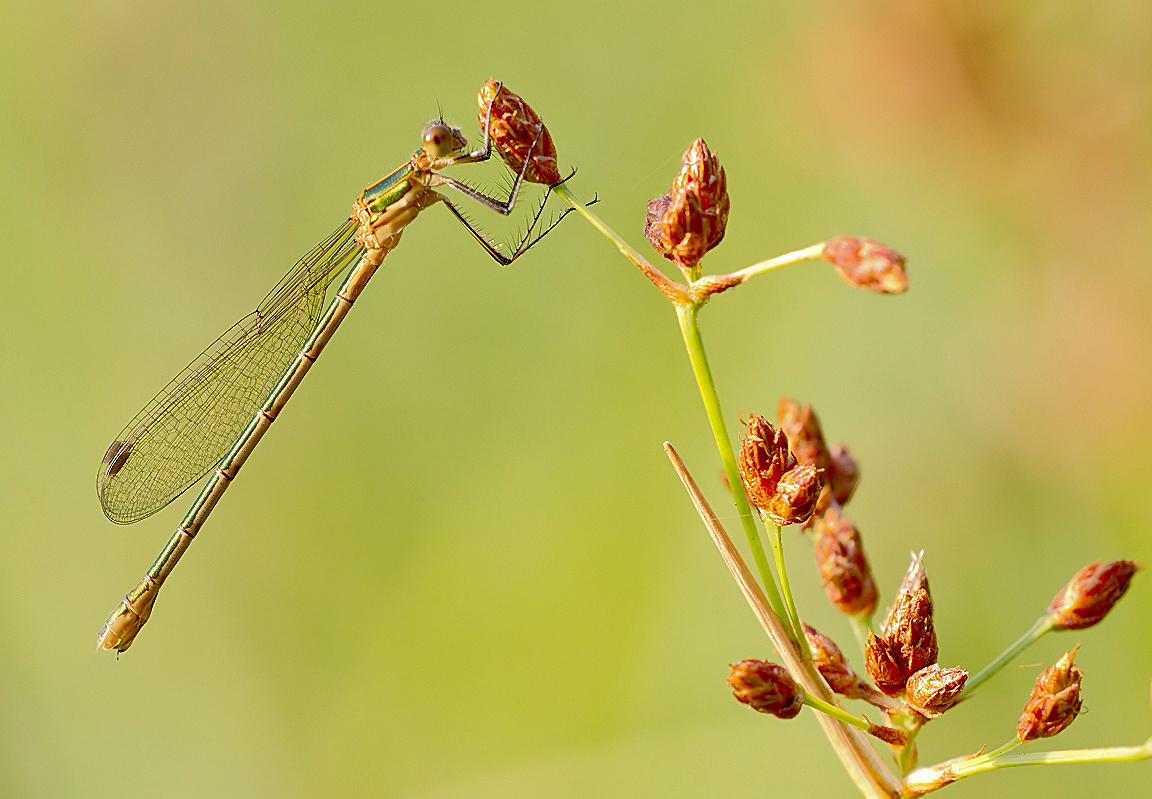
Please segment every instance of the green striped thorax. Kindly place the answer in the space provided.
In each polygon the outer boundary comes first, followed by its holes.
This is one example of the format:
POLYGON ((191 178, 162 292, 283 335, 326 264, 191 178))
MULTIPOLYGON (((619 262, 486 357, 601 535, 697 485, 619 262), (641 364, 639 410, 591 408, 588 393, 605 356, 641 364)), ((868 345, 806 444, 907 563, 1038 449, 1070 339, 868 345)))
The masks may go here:
POLYGON ((468 145, 467 140, 458 129, 450 127, 442 119, 433 119, 423 128, 421 148, 416 150, 408 161, 365 189, 355 203, 352 217, 358 224, 357 241, 368 250, 380 247, 385 239, 397 234, 411 221, 419 210, 435 201, 437 197, 428 186, 427 178, 435 170, 444 166, 442 162, 465 153, 468 145))

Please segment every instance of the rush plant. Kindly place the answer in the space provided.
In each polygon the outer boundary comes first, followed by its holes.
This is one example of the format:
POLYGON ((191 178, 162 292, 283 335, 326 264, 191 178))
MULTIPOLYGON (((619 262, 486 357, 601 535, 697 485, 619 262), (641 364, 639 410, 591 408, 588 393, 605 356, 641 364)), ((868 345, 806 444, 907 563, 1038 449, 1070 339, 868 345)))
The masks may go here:
POLYGON ((879 594, 858 529, 844 510, 859 485, 860 469, 844 445, 828 446, 812 407, 786 398, 779 403, 775 424, 760 415, 748 416, 739 449, 733 448, 697 321, 701 309, 715 296, 783 266, 822 259, 831 263, 847 284, 879 294, 901 294, 909 288, 904 258, 888 245, 843 235, 723 275, 702 275, 702 257, 723 240, 730 207, 724 167, 701 138, 690 146, 668 193, 649 201, 644 234, 653 247, 679 270, 683 283, 654 267, 585 205, 559 176, 552 138, 535 112, 520 97, 490 80, 479 94, 481 125, 487 121, 493 145, 513 170, 548 186, 615 244, 672 305, 755 568, 750 570, 671 443, 664 447, 693 504, 748 603, 772 643, 780 663, 747 658, 730 667, 728 682, 736 699, 759 712, 790 720, 809 706, 853 782, 865 797, 916 797, 982 771, 1015 766, 1146 759, 1152 756, 1152 739, 1134 746, 1008 754, 1022 744, 1061 733, 1081 711, 1081 671, 1074 663, 1078 643, 1038 676, 1012 737, 999 747, 919 767, 914 740, 926 724, 944 716, 1032 643, 1051 632, 1085 629, 1101 622, 1127 590, 1140 565, 1132 559, 1090 564, 1075 574, 1026 633, 978 673, 939 663, 932 597, 922 555, 915 555, 892 603, 876 625, 879 594), (810 540, 820 578, 831 604, 850 620, 865 676, 858 676, 837 644, 804 622, 792 594, 785 565, 782 527, 796 524, 810 540), (863 704, 882 719, 876 723, 846 707, 846 701, 863 704), (757 520, 763 525, 773 558, 766 554, 757 520))

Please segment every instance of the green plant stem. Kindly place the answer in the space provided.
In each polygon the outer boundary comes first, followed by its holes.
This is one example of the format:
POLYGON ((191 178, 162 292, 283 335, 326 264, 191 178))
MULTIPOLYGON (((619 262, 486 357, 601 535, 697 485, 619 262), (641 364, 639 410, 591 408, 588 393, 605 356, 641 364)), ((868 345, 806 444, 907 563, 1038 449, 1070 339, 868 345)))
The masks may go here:
POLYGON ((901 775, 906 775, 913 769, 916 764, 916 759, 918 755, 918 751, 915 745, 915 738, 919 731, 918 729, 910 732, 908 744, 899 750, 895 757, 899 771, 901 775))
POLYGON ((1037 620, 1027 632, 1005 650, 973 677, 969 679, 958 699, 967 698, 977 687, 990 678, 1002 668, 1013 658, 1052 629, 1053 621, 1051 616, 1045 615, 1037 620))
MULTIPOLYGON (((799 634, 799 628, 793 621, 795 613, 788 615, 762 546, 752 511, 742 487, 742 482, 721 410, 719 400, 706 356, 696 317, 699 307, 691 303, 686 294, 681 301, 674 301, 680 328, 736 507, 747 538, 771 608, 780 618, 789 620, 794 642, 805 640, 799 634)), ((651 277, 660 274, 643 257, 581 201, 567 184, 560 184, 552 190, 566 201, 598 230, 615 244, 622 254, 651 277)), ((807 647, 799 647, 806 655, 807 647)))
POLYGON ((822 700, 801 689, 804 697, 804 703, 816 710, 840 721, 867 732, 871 731, 873 725, 843 709, 822 700))
MULTIPOLYGON (((681 301, 674 301, 681 332, 714 436, 731 492, 771 609, 782 619, 787 619, 793 639, 805 660, 811 660, 806 646, 800 647, 798 643, 804 640, 789 592, 789 605, 786 609, 764 551, 752 511, 746 496, 726 427, 697 322, 698 305, 692 303, 686 293, 681 301)), ((598 230, 615 244, 622 254, 651 277, 658 272, 618 234, 585 205, 565 183, 552 190, 568 202, 598 230)), ((781 552, 777 559, 778 566, 782 569, 783 559, 781 552)), ((787 578, 781 570, 782 580, 787 578)))
POLYGON ((1034 765, 1109 762, 1130 762, 1152 758, 1152 738, 1141 745, 1135 746, 1100 747, 1100 748, 1073 750, 1059 750, 1022 755, 1000 756, 989 763, 987 769, 1034 765))
MULTIPOLYGON (((799 642, 807 642, 797 613, 787 574, 782 538, 782 528, 764 519, 776 568, 776 575, 780 584, 780 589, 788 614, 787 619, 793 631, 795 640, 799 642)), ((807 645, 800 647, 800 654, 806 661, 811 659, 811 653, 807 645)))
POLYGON ((858 645, 860 654, 863 659, 864 656, 866 644, 871 627, 871 617, 851 616, 849 618, 851 628, 858 645))
POLYGON ((826 244, 822 243, 766 260, 729 274, 728 277, 737 278, 742 282, 763 273, 799 262, 821 258, 826 244))
POLYGON ((973 774, 1004 768, 1035 765, 1136 761, 1152 758, 1152 738, 1138 746, 1108 747, 1089 749, 1052 751, 1018 755, 1003 755, 1020 744, 1020 740, 1016 738, 993 752, 953 760, 915 770, 904 781, 906 796, 917 796, 973 774))
MULTIPOLYGON (((771 608, 781 619, 789 619, 763 549, 753 513, 743 488, 743 484, 723 418, 718 397, 708 363, 696 318, 698 309, 694 306, 678 304, 675 309, 688 354, 738 513, 745 532, 771 608)), ((793 629, 793 641, 802 640, 797 638, 793 629)))
POLYGON ((566 183, 562 183, 551 190, 566 201, 599 231, 615 244, 622 254, 634 263, 646 260, 609 226, 594 213, 580 200, 566 183))

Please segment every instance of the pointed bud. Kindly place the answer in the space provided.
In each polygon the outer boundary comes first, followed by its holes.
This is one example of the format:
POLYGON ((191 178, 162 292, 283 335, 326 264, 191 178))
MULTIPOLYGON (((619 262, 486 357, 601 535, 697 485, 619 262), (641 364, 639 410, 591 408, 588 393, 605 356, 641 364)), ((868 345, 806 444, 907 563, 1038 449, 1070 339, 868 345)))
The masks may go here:
POLYGON ((910 736, 908 732, 898 729, 870 723, 867 733, 887 743, 896 748, 901 749, 909 745, 910 741, 910 736))
POLYGON ((832 640, 807 624, 802 624, 803 629, 813 661, 820 673, 833 691, 850 699, 860 699, 883 709, 891 709, 891 701, 867 682, 854 673, 840 649, 832 640))
POLYGON ((832 468, 833 463, 817 417, 810 404, 797 402, 785 396, 780 402, 778 408, 778 424, 787 437, 792 451, 799 463, 811 464, 826 472, 832 468))
POLYGON ((833 691, 839 694, 851 697, 860 680, 848 664, 842 652, 833 641, 807 624, 802 624, 804 634, 815 665, 833 691))
POLYGON ((781 477, 796 465, 795 460, 790 454, 786 437, 763 417, 751 416, 742 420, 746 428, 738 455, 738 466, 749 498, 757 508, 765 509, 771 501, 781 477))
POLYGON ((783 719, 795 718, 803 706, 803 693, 784 667, 776 664, 760 660, 749 659, 730 666, 729 684, 737 700, 748 705, 759 712, 771 714, 783 719))
POLYGON ((764 513, 775 525, 782 526, 795 523, 805 523, 811 518, 824 487, 817 469, 813 466, 805 464, 794 467, 782 476, 764 513))
POLYGON ((717 156, 709 151, 703 139, 697 139, 683 156, 681 169, 669 193, 649 201, 644 233, 653 246, 666 258, 673 261, 684 271, 693 270, 706 253, 720 243, 724 235, 730 204, 726 188, 726 176, 717 156))
POLYGON ((938 661, 938 647, 932 615, 933 611, 932 600, 924 587, 908 591, 902 590, 889 613, 882 631, 882 635, 905 672, 910 675, 938 661))
MULTIPOLYGON (((930 596, 930 590, 923 562, 923 551, 918 554, 914 553, 909 567, 897 592, 897 598, 904 596, 910 596, 921 590, 925 591, 930 596)), ((881 626, 883 630, 888 630, 893 623, 893 616, 901 604, 896 601, 887 609, 881 626)))
POLYGON ((831 447, 830 454, 831 467, 825 480, 830 484, 833 499, 842 506, 848 502, 858 485, 860 476, 858 464, 848 451, 844 443, 831 447))
POLYGON ((880 293, 901 293, 908 289, 908 280, 905 268, 905 259, 894 250, 871 239, 857 239, 846 236, 839 236, 828 241, 825 245, 823 255, 825 259, 833 263, 842 279, 851 285, 880 293))
POLYGON ((743 421, 746 429, 738 455, 738 464, 749 498, 767 521, 780 526, 805 521, 811 516, 821 492, 820 477, 814 469, 798 465, 789 448, 788 441, 782 431, 776 429, 762 417, 753 416, 743 421))
POLYGON ((869 676, 880 690, 889 696, 896 696, 904 691, 908 674, 899 661, 893 648, 883 639, 870 632, 865 647, 865 667, 869 676))
POLYGON ((697 138, 685 153, 682 160, 682 169, 673 182, 672 191, 689 191, 699 197, 701 206, 708 218, 706 226, 708 250, 715 247, 723 238, 730 206, 726 185, 726 175, 717 155, 711 152, 702 138, 697 138))
POLYGON ((851 520, 834 508, 830 508, 815 523, 813 529, 813 546, 818 569, 828 598, 840 611, 849 615, 865 618, 871 616, 877 606, 878 594, 859 532, 851 520))
POLYGON ((1044 670, 1037 679, 1017 727, 1017 734, 1021 741, 1025 742, 1039 738, 1054 736, 1071 724, 1081 708, 1080 691, 1082 672, 1072 663, 1079 646, 1065 653, 1056 664, 1044 670))
POLYGON ((1083 629, 1094 625, 1101 621, 1125 593, 1133 576, 1141 567, 1137 561, 1119 560, 1107 563, 1097 561, 1081 569, 1055 597, 1048 608, 1048 615, 1054 618, 1053 629, 1061 630, 1083 629))
POLYGON ((524 176, 525 180, 552 186, 562 181, 557 165, 557 152, 549 132, 538 115, 524 100, 497 81, 487 80, 478 93, 479 123, 483 129, 486 122, 491 143, 510 168, 518 174, 529 156, 530 162, 524 176))
POLYGON ((962 690, 969 675, 966 670, 958 668, 941 668, 934 663, 916 672, 909 677, 906 684, 907 700, 917 712, 930 719, 937 718, 954 705, 962 690))

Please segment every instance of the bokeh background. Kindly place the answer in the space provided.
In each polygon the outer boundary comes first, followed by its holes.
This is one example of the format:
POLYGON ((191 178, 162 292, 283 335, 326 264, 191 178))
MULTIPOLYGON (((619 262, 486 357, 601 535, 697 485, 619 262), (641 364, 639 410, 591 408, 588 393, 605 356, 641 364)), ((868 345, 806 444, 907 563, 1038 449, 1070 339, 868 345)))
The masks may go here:
MULTIPOLYGON (((791 723, 753 714, 727 695, 726 664, 770 650, 693 513, 660 448, 673 440, 719 509, 727 508, 714 450, 669 306, 600 234, 573 218, 511 269, 498 269, 446 212, 429 210, 407 234, 169 582, 138 642, 121 659, 93 650, 98 625, 154 558, 193 496, 130 529, 107 522, 93 493, 93 474, 112 436, 201 348, 254 305, 293 262, 338 223, 361 188, 402 161, 437 108, 473 135, 476 89, 494 76, 528 99, 546 119, 579 192, 639 247, 646 200, 667 190, 683 150, 699 135, 723 157, 733 204, 726 237, 704 266, 721 273, 843 233, 880 238, 908 256, 912 291, 882 298, 846 287, 825 264, 791 267, 714 299, 701 321, 731 428, 743 411, 772 412, 782 394, 814 403, 830 440, 850 443, 865 477, 849 510, 863 531, 886 604, 914 549, 926 551, 944 663, 977 669, 1031 623, 1071 573, 1094 559, 1151 558, 1152 342, 1152 8, 1145 2, 822 2, 529 4, 17 2, 0 7, 0 324, 3 334, 0 561, 0 795, 13 797, 210 796, 564 797, 849 796, 855 793, 807 712, 791 723)), ((1047 639, 919 739, 923 764, 1007 741, 1038 668, 1080 640, 1088 710, 1053 748, 1139 743, 1152 734, 1152 595, 1144 575, 1101 628, 1047 639)), ((1136 795, 1149 764, 1009 770, 950 787, 952 797, 1136 795)), ((806 539, 789 533, 789 556, 802 615, 852 649, 848 628, 823 600, 806 539)))

